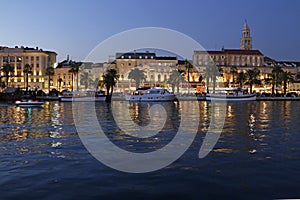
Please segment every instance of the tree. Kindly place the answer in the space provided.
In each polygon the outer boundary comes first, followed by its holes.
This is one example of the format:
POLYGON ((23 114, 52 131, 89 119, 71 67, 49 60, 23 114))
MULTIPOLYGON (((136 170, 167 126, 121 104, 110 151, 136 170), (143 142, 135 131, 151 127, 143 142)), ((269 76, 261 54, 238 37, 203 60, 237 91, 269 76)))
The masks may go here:
POLYGON ((2 76, 0 79, 0 88, 5 88, 5 84, 2 79, 2 76))
POLYGON ((295 80, 300 80, 300 72, 298 72, 295 77, 297 79, 295 80))
POLYGON ((184 71, 182 70, 173 70, 167 82, 169 84, 171 84, 173 94, 175 91, 175 86, 177 86, 177 91, 179 94, 179 86, 180 84, 184 79, 183 75, 184 71))
POLYGON ((249 85, 250 89, 250 93, 252 93, 252 89, 254 84, 260 84, 260 79, 259 81, 258 77, 260 73, 260 71, 256 66, 253 70, 251 69, 247 70, 245 76, 246 74, 246 79, 245 83, 249 85))
POLYGON ((76 88, 78 91, 78 78, 77 76, 80 69, 80 67, 82 64, 82 62, 71 62, 71 69, 69 71, 72 75, 72 80, 71 89, 73 92, 74 86, 74 78, 76 78, 77 82, 76 80, 76 84, 77 88, 76 88))
POLYGON ((235 76, 236 75, 238 74, 237 67, 235 66, 231 66, 230 69, 230 75, 231 73, 233 78, 232 79, 232 83, 235 84, 236 83, 235 76))
POLYGON ((291 82, 293 83, 294 82, 294 78, 291 72, 289 72, 283 71, 281 74, 281 80, 283 81, 284 91, 284 95, 286 94, 287 88, 287 84, 291 82))
POLYGON ((190 70, 193 69, 193 64, 192 66, 191 62, 186 59, 185 62, 185 67, 187 71, 187 78, 189 84, 190 82, 190 70))
POLYGON ((140 81, 144 80, 145 78, 145 74, 144 74, 145 72, 144 71, 137 68, 132 69, 129 73, 128 78, 129 79, 131 79, 135 80, 136 84, 136 89, 140 88, 139 87, 140 81))
POLYGON ((29 64, 25 64, 23 71, 26 81, 26 87, 25 85, 26 90, 26 94, 28 91, 28 78, 29 74, 33 73, 32 72, 32 68, 29 64))
POLYGON ((14 69, 8 62, 6 65, 2 66, 1 70, 4 74, 4 75, 6 78, 6 87, 8 87, 8 84, 9 78, 14 71, 14 69))
POLYGON ((218 76, 222 76, 222 70, 223 72, 222 68, 219 67, 215 65, 213 61, 210 61, 206 67, 206 71, 204 77, 205 75, 207 88, 207 93, 209 93, 209 80, 212 80, 213 84, 213 93, 215 93, 216 83, 217 78, 218 76))
POLYGON ((277 88, 278 85, 281 84, 282 80, 281 79, 281 73, 283 73, 282 67, 278 64, 276 64, 273 69, 271 73, 271 79, 273 79, 269 82, 272 84, 272 95, 274 95, 275 90, 275 86, 277 88))
POLYGON ((50 84, 51 76, 55 75, 54 74, 54 68, 52 66, 48 66, 50 67, 47 67, 45 73, 48 77, 48 91, 50 94, 50 84))
POLYGON ((85 86, 85 89, 87 89, 92 81, 88 72, 83 72, 82 74, 81 72, 80 79, 80 84, 85 86))
POLYGON ((242 71, 238 73, 237 76, 237 82, 242 89, 243 87, 243 85, 246 79, 246 76, 244 72, 242 71))
POLYGON ((109 69, 103 76, 103 84, 104 84, 106 88, 107 94, 108 95, 112 96, 114 86, 116 85, 116 81, 117 81, 119 77, 118 73, 116 69, 109 69))

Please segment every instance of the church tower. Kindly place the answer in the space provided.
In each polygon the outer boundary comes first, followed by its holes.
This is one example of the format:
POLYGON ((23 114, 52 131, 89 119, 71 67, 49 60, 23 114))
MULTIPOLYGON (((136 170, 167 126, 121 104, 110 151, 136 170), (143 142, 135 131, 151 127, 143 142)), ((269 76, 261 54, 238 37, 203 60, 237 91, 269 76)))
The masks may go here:
POLYGON ((246 20, 242 30, 242 38, 240 40, 240 49, 245 50, 252 50, 252 37, 250 35, 250 27, 249 29, 248 25, 246 20))

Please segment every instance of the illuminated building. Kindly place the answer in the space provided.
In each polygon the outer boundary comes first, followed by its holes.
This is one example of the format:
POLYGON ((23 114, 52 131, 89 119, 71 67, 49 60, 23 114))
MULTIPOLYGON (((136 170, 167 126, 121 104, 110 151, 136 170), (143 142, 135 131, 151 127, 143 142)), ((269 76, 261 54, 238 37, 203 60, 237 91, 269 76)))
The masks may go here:
MULTIPOLYGON (((45 72, 47 67, 51 66, 53 67, 56 61, 57 54, 52 51, 45 51, 36 47, 37 48, 22 47, 15 46, 14 48, 0 46, 0 65, 1 67, 7 64, 9 64, 13 67, 14 71, 10 76, 8 83, 8 87, 16 87, 25 88, 24 72, 23 71, 26 64, 30 65, 32 69, 32 73, 28 75, 29 89, 43 89, 47 87, 45 79, 45 72)), ((1 70, 1 78, 5 75, 1 70)))

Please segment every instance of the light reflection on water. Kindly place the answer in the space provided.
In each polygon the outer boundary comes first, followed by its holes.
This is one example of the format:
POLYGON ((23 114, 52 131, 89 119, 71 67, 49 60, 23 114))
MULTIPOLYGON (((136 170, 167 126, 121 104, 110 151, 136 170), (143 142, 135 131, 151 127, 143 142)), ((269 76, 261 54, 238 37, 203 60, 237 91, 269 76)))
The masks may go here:
MULTIPOLYGON (((110 190, 117 190, 126 197, 140 197, 133 188, 136 187, 140 193, 152 193, 153 197, 162 197, 154 194, 168 194, 167 197, 175 197, 170 194, 186 194, 186 197, 196 198, 200 197, 204 198, 225 196, 241 198, 245 195, 250 198, 256 195, 267 198, 276 198, 299 197, 296 188, 299 182, 299 165, 300 117, 300 102, 226 102, 226 118, 220 139, 210 154, 201 161, 197 156, 213 116, 219 106, 209 102, 199 101, 200 120, 197 137, 191 147, 178 161, 161 171, 138 176, 119 173, 100 164, 85 150, 78 137, 73 123, 72 108, 72 103, 46 102, 42 108, 23 108, 17 107, 12 104, 0 104, 0 177, 1 197, 20 197, 24 190, 32 191, 27 194, 28 198, 37 198, 35 191, 39 191, 44 196, 57 197, 51 190, 60 188, 63 194, 75 197, 79 194, 76 188, 83 187, 82 197, 100 196, 104 198, 111 197, 120 197, 110 190), (265 194, 254 192, 265 187, 265 194), (214 185, 220 186, 221 190, 216 191, 214 185), (27 184, 33 180, 37 184, 27 184), (17 186, 19 190, 9 190, 17 186), (288 195, 292 193, 298 196, 288 195)), ((168 118, 160 133, 148 138, 139 138, 128 136, 117 127, 111 114, 111 106, 105 103, 96 104, 99 122, 106 131, 109 138, 116 144, 129 151, 144 152, 153 151, 169 143, 175 135, 181 119, 182 113, 189 113, 189 110, 181 110, 180 103, 189 104, 188 102, 168 103, 161 104, 166 110, 168 118)), ((125 125, 130 120, 144 127, 150 123, 149 111, 151 104, 147 103, 127 103, 130 119, 123 120, 125 125)), ((153 114, 160 121, 159 111, 153 114)), ((126 102, 121 102, 115 105, 123 106, 126 102)))

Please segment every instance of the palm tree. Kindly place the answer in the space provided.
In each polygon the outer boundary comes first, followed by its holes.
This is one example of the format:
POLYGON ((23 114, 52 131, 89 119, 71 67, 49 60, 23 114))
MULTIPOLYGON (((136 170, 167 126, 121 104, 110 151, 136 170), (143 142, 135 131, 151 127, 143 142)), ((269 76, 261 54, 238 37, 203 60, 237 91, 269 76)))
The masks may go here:
POLYGON ((271 73, 271 77, 272 81, 271 79, 272 89, 272 95, 274 95, 275 89, 276 86, 277 88, 278 84, 279 84, 283 81, 281 79, 281 75, 283 72, 282 67, 278 64, 276 65, 275 65, 271 73))
POLYGON ((25 85, 26 91, 27 94, 28 90, 28 75, 32 73, 32 68, 29 64, 25 64, 23 71, 23 72, 25 76, 26 82, 26 87, 25 85))
POLYGON ((187 71, 187 78, 189 84, 190 82, 190 71, 193 67, 193 66, 190 61, 189 62, 186 58, 185 63, 185 67, 187 71))
POLYGON ((4 83, 1 76, 0 79, 0 87, 1 89, 5 88, 5 81, 4 83))
POLYGON ((173 70, 167 82, 169 84, 171 84, 173 94, 175 91, 175 86, 177 86, 177 91, 179 94, 179 87, 180 83, 184 80, 183 73, 185 71, 181 70, 173 70))
POLYGON ((144 74, 145 72, 144 71, 137 68, 135 68, 129 72, 128 79, 132 79, 135 80, 136 84, 136 89, 140 88, 139 87, 140 81, 144 80, 145 78, 145 74, 144 74))
POLYGON ((90 76, 88 72, 83 72, 82 74, 81 72, 80 79, 80 84, 85 86, 85 89, 87 89, 92 81, 92 78, 91 80, 90 76))
POLYGON ((14 72, 14 68, 8 63, 6 65, 2 66, 1 70, 4 74, 4 75, 6 78, 6 87, 8 87, 8 83, 10 75, 14 72))
POLYGON ((246 84, 249 84, 250 89, 250 93, 252 93, 252 89, 254 84, 260 84, 260 79, 259 81, 258 77, 260 73, 260 70, 256 67, 252 70, 250 69, 246 71, 246 84))
POLYGON ((62 78, 58 78, 58 82, 59 86, 58 90, 60 91, 61 87, 61 82, 62 84, 63 80, 62 78))
POLYGON ((109 69, 103 76, 103 84, 105 85, 108 97, 109 95, 110 97, 108 98, 106 98, 108 102, 111 101, 111 98, 113 91, 114 86, 116 85, 116 81, 117 81, 119 77, 118 73, 116 69, 109 69))
POLYGON ((298 81, 300 78, 300 72, 297 72, 296 76, 295 77, 298 81))
POLYGON ((205 73, 207 88, 207 93, 209 93, 209 80, 212 80, 213 84, 213 93, 215 93, 216 83, 217 78, 218 76, 222 76, 222 70, 223 72, 222 68, 219 67, 214 64, 213 61, 210 61, 206 67, 206 71, 205 73))
POLYGON ((292 83, 294 82, 294 78, 291 72, 289 72, 283 71, 281 74, 281 80, 283 81, 284 91, 284 95, 286 94, 287 86, 288 83, 292 82, 292 83))
POLYGON ((235 76, 236 75, 238 74, 237 67, 235 66, 231 66, 230 69, 230 75, 231 73, 233 78, 232 81, 234 85, 236 83, 235 76))
POLYGON ((48 75, 48 93, 50 93, 50 84, 51 76, 55 75, 54 74, 54 68, 51 66, 50 66, 46 68, 45 74, 48 75))
POLYGON ((78 90, 78 77, 77 76, 80 69, 80 67, 82 64, 82 62, 72 62, 71 65, 71 69, 69 71, 72 75, 72 82, 71 89, 73 92, 74 86, 74 78, 77 78, 76 80, 77 80, 76 84, 77 88, 76 89, 78 90))
POLYGON ((242 71, 238 73, 237 76, 237 82, 242 89, 243 87, 243 85, 246 79, 246 76, 244 72, 242 71))

